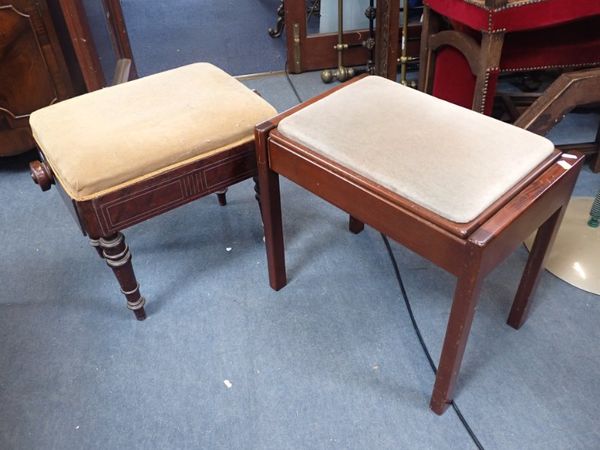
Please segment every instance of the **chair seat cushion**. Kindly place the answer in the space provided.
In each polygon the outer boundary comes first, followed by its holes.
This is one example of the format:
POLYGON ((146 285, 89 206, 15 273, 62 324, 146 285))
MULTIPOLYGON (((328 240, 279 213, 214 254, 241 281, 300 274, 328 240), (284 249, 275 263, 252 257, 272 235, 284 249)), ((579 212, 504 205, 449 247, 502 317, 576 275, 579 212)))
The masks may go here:
POLYGON ((35 139, 63 188, 75 200, 86 200, 107 193, 180 166, 251 141, 255 124, 272 117, 277 112, 268 103, 225 72, 208 63, 198 63, 171 70, 76 97, 36 111, 31 115, 30 123, 35 139))
POLYGON ((464 223, 472 221, 552 154, 555 146, 547 139, 524 130, 379 77, 370 76, 351 84, 283 119, 278 126, 280 134, 341 165, 399 195, 453 222, 464 223))

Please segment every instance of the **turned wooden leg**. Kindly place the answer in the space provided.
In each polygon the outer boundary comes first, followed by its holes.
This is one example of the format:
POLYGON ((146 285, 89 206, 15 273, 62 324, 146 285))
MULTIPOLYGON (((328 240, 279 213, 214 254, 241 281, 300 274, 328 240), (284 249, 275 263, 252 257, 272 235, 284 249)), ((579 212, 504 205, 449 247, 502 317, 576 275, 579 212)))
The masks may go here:
POLYGON ((96 251, 101 258, 104 259, 103 251, 101 246, 100 244, 100 240, 95 238, 90 237, 89 240, 90 244, 96 251))
POLYGON ((358 234, 364 230, 364 223, 360 221, 354 217, 350 215, 349 218, 349 231, 353 233, 354 234, 358 234))
POLYGON ((222 206, 226 206, 227 202, 226 196, 227 188, 224 189, 216 192, 218 200, 219 205, 222 206))
POLYGON ((131 254, 123 236, 120 232, 109 236, 100 238, 99 240, 105 260, 114 273, 120 285, 121 291, 125 296, 127 300, 127 308, 133 311, 137 320, 143 320, 147 317, 144 309, 145 299, 141 296, 138 283, 135 276, 131 261, 131 254))
POLYGON ((476 252, 472 252, 472 256, 468 262, 464 272, 458 279, 450 314, 430 404, 431 409, 438 415, 443 414, 450 404, 453 398, 453 394, 467 342, 477 304, 483 278, 479 270, 479 264, 480 258, 476 252))
POLYGON ((254 188, 255 195, 255 199, 258 203, 259 211, 261 219, 261 223, 264 230, 263 215, 261 201, 260 195, 260 191, 259 180, 258 176, 253 176, 254 188))
POLYGON ((566 207, 562 207, 551 216, 538 230, 515 297, 507 322, 513 328, 518 329, 523 325, 527 318, 531 303, 530 300, 534 293, 544 268, 545 261, 556 235, 563 217, 566 207))
POLYGON ((261 201, 260 190, 259 179, 257 175, 252 178, 254 183, 255 200, 257 201, 261 215, 261 220, 262 218, 262 210, 261 201))
POLYGON ((497 75, 499 71, 499 66, 504 40, 504 32, 488 33, 483 32, 479 60, 479 70, 475 73, 476 79, 475 88, 472 106, 473 110, 484 114, 489 101, 493 101, 494 93, 488 90, 490 78, 497 75))
POLYGON ((276 173, 270 170, 266 164, 259 164, 259 180, 260 202, 264 228, 269 277, 270 286, 275 290, 279 290, 285 286, 287 282, 285 263, 284 247, 282 223, 280 198, 279 177, 276 173))

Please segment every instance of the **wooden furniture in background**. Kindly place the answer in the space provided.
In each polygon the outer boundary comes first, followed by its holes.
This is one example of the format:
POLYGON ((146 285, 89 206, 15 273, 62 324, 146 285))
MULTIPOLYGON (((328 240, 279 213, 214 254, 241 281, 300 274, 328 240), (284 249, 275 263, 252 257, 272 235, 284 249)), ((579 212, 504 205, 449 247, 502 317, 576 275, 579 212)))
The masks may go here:
MULTIPOLYGON (((337 33, 328 33, 308 34, 306 4, 304 0, 286 0, 284 4, 285 32, 286 30, 288 70, 292 73, 299 73, 307 71, 337 67, 337 52, 333 49, 337 42, 337 33)), ((381 0, 377 2, 375 27, 376 39, 375 53, 376 73, 389 78, 395 78, 397 69, 399 42, 402 36, 399 28, 400 0, 381 0)), ((365 65, 369 57, 368 50, 360 46, 353 46, 361 43, 368 38, 368 30, 354 30, 344 32, 344 42, 352 47, 344 51, 344 65, 349 66, 356 66, 365 65)), ((411 23, 409 27, 408 42, 408 55, 416 57, 419 55, 421 28, 420 23, 411 23)))
MULTIPOLYGON (((31 123, 43 158, 30 164, 32 178, 45 192, 57 181, 57 187, 84 234, 113 271, 127 300, 127 305, 140 321, 146 317, 144 303, 131 263, 131 253, 120 231, 124 229, 211 193, 219 193, 219 204, 225 205, 225 191, 228 186, 256 175, 255 149, 253 132, 254 124, 277 113, 269 104, 232 77, 210 64, 194 64, 85 95, 37 112, 32 117, 31 123), (160 126, 147 127, 148 112, 157 118, 164 113, 160 126), (126 163, 128 152, 135 152, 136 156, 126 163), (111 117, 104 117, 107 110, 115 111, 111 117), (70 119, 64 125, 60 120, 66 116, 70 119), (86 114, 78 113, 82 107, 86 114)), ((128 80, 127 68, 119 64, 117 82, 128 80)))
MULTIPOLYGON (((513 124, 541 135, 545 135, 570 112, 577 107, 584 106, 600 106, 600 68, 595 68, 562 74, 513 124)), ((568 144, 559 147, 572 151, 576 150, 591 155, 596 155, 591 165, 592 170, 596 173, 600 172, 600 126, 594 143, 568 144)))
POLYGON ((14 155, 32 149, 35 145, 28 124, 29 114, 35 110, 73 96, 76 92, 46 0, 0 0, 0 156, 14 155))
POLYGON ((109 27, 108 27, 112 42, 114 48, 118 59, 127 59, 131 61, 131 67, 129 73, 129 80, 136 79, 138 75, 129 39, 124 16, 122 9, 120 0, 102 0, 104 8, 106 12, 109 27))
MULTIPOLYGON (((67 98, 104 87, 110 81, 103 72, 85 8, 81 0, 0 0, 0 157, 17 154, 33 149, 35 145, 28 123, 30 114, 36 110, 67 98)), ((113 43, 115 61, 125 58, 132 61, 130 79, 137 76, 119 0, 102 0, 107 14, 107 27, 113 43)))
MULTIPOLYGON (((310 147, 283 135, 278 129, 282 121, 310 105, 314 115, 316 102, 347 86, 352 80, 296 107, 258 126, 256 132, 258 170, 270 285, 277 291, 286 285, 286 275, 279 184, 280 174, 347 212, 351 216, 350 229, 355 232, 360 231, 362 223, 368 224, 457 277, 457 283, 430 405, 435 413, 442 414, 450 404, 484 278, 534 231, 539 229, 508 319, 509 325, 518 329, 525 321, 532 296, 543 268, 547 249, 551 246, 583 161, 583 155, 563 155, 556 150, 477 217, 466 224, 454 222, 382 186, 383 180, 366 176, 310 147)), ((377 137, 377 124, 370 124, 367 131, 377 137)), ((321 144, 330 148, 332 131, 327 131, 327 144, 321 144)), ((341 129, 345 115, 335 122, 341 129)), ((372 159, 376 153, 374 148, 369 154, 372 159)), ((319 139, 305 137, 313 143, 319 139)), ((432 149, 422 148, 418 152, 426 152, 432 149)), ((405 158, 412 158, 408 150, 405 158)))
POLYGON ((600 1, 546 0, 424 0, 423 26, 421 39, 419 89, 435 96, 482 113, 491 114, 498 76, 502 73, 552 69, 564 69, 596 66, 600 64, 600 1))
MULTIPOLYGON (((379 0, 376 5, 375 54, 375 74, 394 80, 396 79, 399 53, 399 41, 402 37, 400 30, 399 14, 400 4, 399 0, 379 0)), ((417 30, 414 26, 408 29, 413 33, 417 30)), ((406 42, 411 42, 408 38, 406 42)))
MULTIPOLYGON (((110 80, 105 79, 111 74, 104 73, 87 16, 84 3, 80 0, 58 0, 78 63, 83 76, 87 93, 109 85, 110 80)), ((102 0, 102 6, 105 12, 109 35, 116 59, 126 59, 131 60, 130 79, 137 79, 137 72, 130 45, 120 0, 102 0)))

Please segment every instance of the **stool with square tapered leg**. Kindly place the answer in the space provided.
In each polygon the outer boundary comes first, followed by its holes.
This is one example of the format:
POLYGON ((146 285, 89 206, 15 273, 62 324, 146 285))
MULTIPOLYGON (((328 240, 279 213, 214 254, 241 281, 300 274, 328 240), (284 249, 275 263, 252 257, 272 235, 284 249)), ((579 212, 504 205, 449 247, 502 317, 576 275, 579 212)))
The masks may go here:
POLYGON ((510 318, 509 324, 518 328, 525 319, 530 299, 540 278, 547 250, 553 241, 583 160, 582 155, 564 155, 548 140, 527 131, 435 98, 379 77, 369 76, 347 83, 257 126, 256 133, 259 180, 270 284, 277 291, 286 285, 279 179, 280 174, 349 213, 355 222, 351 227, 358 232, 357 223, 371 226, 456 276, 457 282, 430 405, 434 412, 442 414, 451 402, 483 280, 497 265, 516 249, 533 230, 539 231, 515 298, 517 308, 510 318))

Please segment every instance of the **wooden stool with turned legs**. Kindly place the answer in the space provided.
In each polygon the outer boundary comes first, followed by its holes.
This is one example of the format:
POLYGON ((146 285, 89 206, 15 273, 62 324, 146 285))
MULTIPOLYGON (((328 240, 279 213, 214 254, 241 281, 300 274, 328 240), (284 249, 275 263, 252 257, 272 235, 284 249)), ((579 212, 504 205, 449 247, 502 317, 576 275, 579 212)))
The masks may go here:
POLYGON ((87 94, 44 108, 32 114, 30 122, 42 159, 30 164, 33 179, 45 192, 54 182, 84 234, 114 273, 127 300, 127 306, 139 321, 145 319, 144 303, 131 262, 131 254, 121 230, 212 193, 217 193, 220 205, 226 205, 226 187, 256 175, 254 125, 277 113, 268 103, 238 81, 216 67, 205 63, 199 63, 164 72, 87 94))

